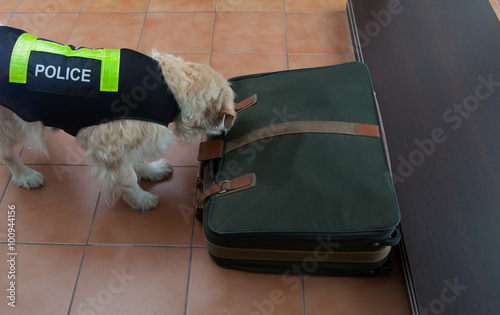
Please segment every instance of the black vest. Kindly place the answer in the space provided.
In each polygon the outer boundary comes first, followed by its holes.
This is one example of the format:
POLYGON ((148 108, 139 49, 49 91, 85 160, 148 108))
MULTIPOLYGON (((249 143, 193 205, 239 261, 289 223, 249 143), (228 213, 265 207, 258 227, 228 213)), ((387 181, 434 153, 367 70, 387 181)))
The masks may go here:
MULTIPOLYGON (((24 31, 6 26, 0 26, 0 104, 14 112, 27 122, 40 121, 45 125, 59 128, 74 136, 82 128, 119 119, 135 119, 153 122, 167 126, 180 112, 177 102, 167 85, 156 61, 145 55, 129 49, 114 50, 117 57, 114 70, 120 71, 114 75, 116 84, 113 91, 103 90, 101 81, 106 81, 101 74, 103 60, 88 58, 79 53, 86 50, 92 53, 98 51, 65 46, 44 40, 50 45, 54 44, 66 52, 60 54, 43 51, 31 51, 24 53, 27 64, 25 84, 13 81, 12 66, 19 68, 19 57, 12 57, 15 44, 24 31)), ((22 52, 20 43, 15 52, 22 52)))

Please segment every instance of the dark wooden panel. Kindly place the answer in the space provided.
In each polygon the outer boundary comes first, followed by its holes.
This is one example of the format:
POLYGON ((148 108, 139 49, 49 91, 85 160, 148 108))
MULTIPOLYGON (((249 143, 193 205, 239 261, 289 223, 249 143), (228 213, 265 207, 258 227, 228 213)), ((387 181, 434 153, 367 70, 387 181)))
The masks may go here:
POLYGON ((385 127, 401 212, 406 246, 419 307, 421 314, 498 314, 500 310, 499 290, 500 286, 500 37, 500 24, 487 0, 413 0, 350 0, 359 36, 364 62, 368 64, 378 98, 385 127))

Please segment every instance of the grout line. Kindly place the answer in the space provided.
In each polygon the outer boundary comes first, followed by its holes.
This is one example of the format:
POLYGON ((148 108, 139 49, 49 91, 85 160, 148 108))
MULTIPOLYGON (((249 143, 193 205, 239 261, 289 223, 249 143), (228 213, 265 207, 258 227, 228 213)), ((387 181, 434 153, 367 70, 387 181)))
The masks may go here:
POLYGON ((285 8, 282 12, 281 10, 279 11, 216 11, 219 13, 279 13, 283 12, 288 13, 342 13, 346 11, 338 11, 334 10, 330 11, 286 11, 285 8))
MULTIPOLYGON (((7 190, 7 189, 12 181, 12 172, 7 182, 4 190, 1 197, 0 198, 0 203, 2 202, 7 190)), ((20 152, 18 156, 20 158, 23 151, 24 150, 24 146, 23 146, 20 151, 20 152)), ((8 168, 6 164, 2 164, 4 165, 8 168)), ((7 244, 7 242, 4 243, 7 244)), ((18 4, 19 6, 19 3, 18 4)))
MULTIPOLYGON (((53 246, 74 246, 97 247, 136 247, 159 248, 170 248, 179 249, 202 248, 206 248, 205 246, 199 245, 166 245, 144 244, 111 244, 101 243, 103 244, 95 243, 82 244, 76 243, 55 243, 33 242, 16 242, 16 245, 30 245, 53 246)), ((8 242, 1 241, 0 245, 7 245, 8 242)))
MULTIPOLYGON (((33 245, 52 246, 86 246, 85 244, 71 243, 53 243, 35 242, 16 242, 16 245, 33 245)), ((2 242, 4 241, 0 242, 0 245, 5 245, 9 243, 7 242, 2 242)))
MULTIPOLYGON (((352 53, 311 53, 307 52, 301 53, 292 53, 288 52, 282 53, 273 53, 271 52, 263 53, 241 52, 214 52, 211 54, 220 55, 352 55, 352 53)), ((189 53, 175 52, 171 52, 169 53, 176 54, 208 54, 206 53, 189 53)))
POLYGON ((303 308, 303 314, 306 315, 306 310, 305 293, 304 276, 305 275, 301 275, 302 288, 302 292, 303 308))
MULTIPOLYGON (((82 7, 79 11, 65 11, 53 12, 60 14, 72 14, 76 13, 95 14, 146 14, 144 13, 154 14, 158 13, 159 14, 184 13, 228 13, 232 14, 243 13, 283 13, 281 12, 290 13, 343 13, 346 11, 284 11, 286 10, 280 11, 148 11, 89 11, 81 12, 82 7)), ((16 13, 14 9, 14 12, 0 12, 1 13, 12 13, 29 14, 33 14, 48 13, 44 11, 34 12, 29 12, 17 11, 16 13)))
POLYGON ((331 11, 325 10, 322 11, 320 10, 316 11, 289 11, 286 13, 343 13, 346 11, 338 10, 329 10, 331 11))
POLYGON ((139 247, 160 248, 169 248, 188 249, 192 247, 189 245, 166 245, 146 244, 117 244, 97 243, 90 243, 86 245, 88 246, 97 247, 139 247))
MULTIPOLYGON (((300 53, 295 53, 287 52, 283 53, 263 52, 264 53, 258 52, 259 53, 251 52, 174 52, 170 51, 169 54, 195 55, 288 55, 342 55, 352 55, 352 53, 340 53, 342 52, 334 53, 312 53, 308 52, 300 53)), ((145 54, 151 54, 147 52, 146 52, 145 54)))
POLYGON ((155 14, 157 13, 162 14, 179 13, 214 13, 214 10, 206 11, 185 11, 179 10, 181 11, 151 11, 147 13, 155 14))
MULTIPOLYGON (((1 204, 6 193, 7 189, 8 188, 10 183, 11 183, 12 177, 12 175, 10 175, 9 179, 8 179, 4 190, 0 198, 0 204, 1 204)), ((7 244, 7 242, 4 243, 7 244)))
MULTIPOLYGON (((159 14, 186 13, 197 13, 195 14, 202 13, 213 13, 213 11, 86 11, 82 13, 89 14, 159 14)), ((29 13, 40 13, 38 12, 26 12, 29 13)), ((67 12, 60 12, 63 13, 69 13, 67 12)))
POLYGON ((197 221, 193 213, 193 221, 191 237, 190 252, 190 256, 188 270, 188 275, 186 293, 185 306, 185 310, 184 314, 187 315, 189 297, 189 293, 191 276, 192 261, 193 253, 193 248, 204 248, 198 246, 194 247, 193 245, 194 237, 194 230, 196 222, 197 221))
POLYGON ((351 54, 354 60, 356 59, 355 56, 355 46, 353 41, 353 37, 358 35, 354 35, 352 32, 354 31, 350 28, 352 27, 350 22, 349 15, 346 8, 345 14, 346 14, 347 25, 348 27, 349 37, 351 44, 351 48, 352 52, 351 54))
POLYGON ((285 41, 286 62, 287 66, 287 70, 290 70, 289 65, 289 60, 288 45, 287 30, 286 17, 286 13, 285 0, 283 0, 283 11, 284 23, 285 41))
POLYGON ((141 30, 139 37, 138 43, 136 47, 136 51, 139 51, 140 41, 141 43, 142 36, 144 29, 144 28, 148 14, 150 4, 151 0, 149 0, 148 3, 144 18, 144 19, 141 30))
POLYGON ((287 53, 290 55, 352 55, 352 53, 287 53))
MULTIPOLYGON (((255 53, 249 52, 251 53, 245 52, 214 52, 211 54, 231 54, 235 55, 239 54, 243 55, 247 54, 254 55, 284 55, 287 53, 255 53)), ((173 53, 175 53, 174 51, 173 53)))
POLYGON ((188 270, 187 284, 186 293, 185 304, 185 308, 184 315, 187 315, 188 308, 189 294, 190 285, 191 275, 192 263, 193 251, 193 247, 191 247, 190 254, 188 270))
POLYGON ((213 50, 213 43, 215 28, 216 15, 217 11, 216 9, 217 7, 217 0, 215 0, 214 5, 213 18, 212 29, 210 45, 209 54, 209 66, 211 66, 213 50))
POLYGON ((80 16, 82 10, 85 3, 85 0, 82 3, 82 4, 79 11, 78 12, 72 27, 70 31, 67 39, 65 44, 68 44, 69 41, 73 31, 80 16))
POLYGON ((16 6, 13 11, 12 11, 10 16, 6 23, 4 24, 7 25, 11 22, 10 21, 16 12, 17 9, 21 1, 22 0, 19 0, 16 6))
MULTIPOLYGON (((15 13, 29 15, 49 14, 59 15, 60 14, 75 14, 81 12, 79 11, 50 11, 32 12, 28 12, 18 11, 15 13)), ((4 13, 8 13, 10 12, 6 12, 4 13)), ((1 13, 3 13, 4 12, 0 12, 1 13)))
MULTIPOLYGON (((189 298, 190 283, 191 277, 192 264, 193 252, 193 248, 207 248, 203 246, 193 246, 194 239, 195 225, 197 221, 196 217, 195 216, 195 212, 193 212, 193 221, 191 234, 190 253, 189 264, 188 269, 187 286, 186 291, 185 308, 184 315, 187 315, 189 298)), ((212 24, 215 24, 215 13, 217 5, 217 0, 215 1, 214 14, 214 23, 212 24)), ((214 30, 212 30, 212 42, 213 40, 213 36, 214 30)), ((212 48, 209 49, 212 51, 212 48)))
POLYGON ((144 14, 148 12, 146 11, 129 11, 131 12, 125 11, 118 11, 120 12, 112 11, 86 11, 81 13, 88 14, 144 14))
POLYGON ((91 222, 86 242, 82 256, 79 269, 78 272, 75 282, 74 290, 73 290, 70 302, 68 308, 68 315, 69 315, 71 310, 78 283, 81 272, 82 269, 85 256, 87 250, 90 237, 94 221, 96 215, 97 209, 101 195, 100 191, 95 205, 94 212, 91 222))

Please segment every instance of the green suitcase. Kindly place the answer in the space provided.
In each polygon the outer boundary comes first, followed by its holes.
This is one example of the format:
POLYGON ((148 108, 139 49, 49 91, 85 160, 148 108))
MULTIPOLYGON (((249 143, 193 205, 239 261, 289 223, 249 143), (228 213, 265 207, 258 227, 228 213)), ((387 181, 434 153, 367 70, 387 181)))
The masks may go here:
POLYGON ((196 216, 203 224, 206 246, 212 258, 219 266, 257 272, 296 273, 339 275, 375 275, 391 270, 393 262, 389 251, 401 240, 398 228, 400 214, 396 199, 380 117, 367 67, 358 61, 334 66, 242 76, 230 80, 236 96, 238 114, 234 126, 227 134, 201 143, 199 157, 201 165, 199 173, 196 216))

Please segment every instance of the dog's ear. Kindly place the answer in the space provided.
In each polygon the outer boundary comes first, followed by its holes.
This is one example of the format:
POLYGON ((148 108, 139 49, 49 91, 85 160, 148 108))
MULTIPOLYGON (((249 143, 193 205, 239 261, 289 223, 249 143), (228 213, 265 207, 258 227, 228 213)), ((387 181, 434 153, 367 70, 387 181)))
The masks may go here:
POLYGON ((234 107, 234 94, 232 90, 228 87, 223 89, 219 95, 218 100, 217 100, 220 110, 218 115, 220 123, 224 122, 224 126, 226 129, 230 129, 234 123, 236 117, 236 113, 234 107))

